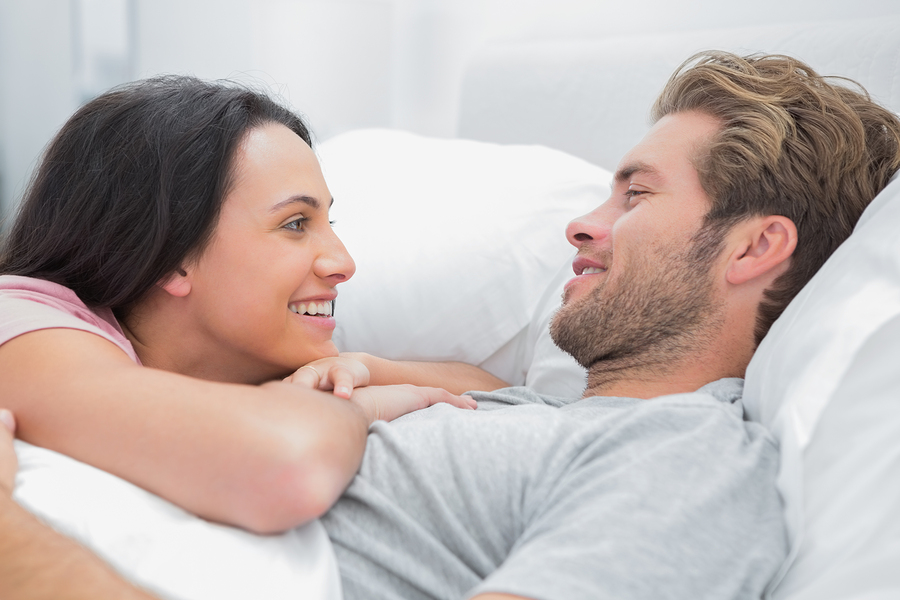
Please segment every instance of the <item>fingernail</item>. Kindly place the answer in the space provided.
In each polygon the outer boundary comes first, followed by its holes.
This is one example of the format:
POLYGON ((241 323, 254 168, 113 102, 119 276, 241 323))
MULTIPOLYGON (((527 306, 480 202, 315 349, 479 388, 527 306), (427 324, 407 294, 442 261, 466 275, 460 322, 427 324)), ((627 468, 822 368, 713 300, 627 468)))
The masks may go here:
POLYGON ((345 398, 349 398, 351 394, 351 388, 344 386, 339 386, 334 389, 334 394, 345 398))

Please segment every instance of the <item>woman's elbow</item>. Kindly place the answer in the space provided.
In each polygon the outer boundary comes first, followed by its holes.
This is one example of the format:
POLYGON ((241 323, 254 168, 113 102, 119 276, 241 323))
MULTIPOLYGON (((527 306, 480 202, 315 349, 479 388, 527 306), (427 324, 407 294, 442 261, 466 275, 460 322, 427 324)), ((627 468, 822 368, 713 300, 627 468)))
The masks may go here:
POLYGON ((300 526, 324 515, 339 498, 349 482, 348 474, 325 464, 316 465, 296 465, 284 468, 278 475, 256 484, 258 489, 251 491, 239 518, 241 527, 257 534, 275 534, 300 526))

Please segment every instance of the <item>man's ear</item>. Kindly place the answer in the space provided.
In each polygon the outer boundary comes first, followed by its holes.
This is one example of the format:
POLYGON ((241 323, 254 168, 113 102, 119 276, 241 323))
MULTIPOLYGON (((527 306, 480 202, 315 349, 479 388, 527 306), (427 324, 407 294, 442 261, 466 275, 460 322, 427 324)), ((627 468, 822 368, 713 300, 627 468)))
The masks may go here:
POLYGON ((187 271, 183 268, 179 267, 164 278, 159 281, 157 285, 171 295, 177 297, 185 297, 191 292, 191 281, 187 271))
POLYGON ((765 217, 754 217, 740 223, 732 230, 738 245, 734 250, 726 275, 727 282, 734 284, 742 284, 774 270, 789 260, 797 244, 797 230, 795 224, 789 218, 778 215, 770 215, 765 217))

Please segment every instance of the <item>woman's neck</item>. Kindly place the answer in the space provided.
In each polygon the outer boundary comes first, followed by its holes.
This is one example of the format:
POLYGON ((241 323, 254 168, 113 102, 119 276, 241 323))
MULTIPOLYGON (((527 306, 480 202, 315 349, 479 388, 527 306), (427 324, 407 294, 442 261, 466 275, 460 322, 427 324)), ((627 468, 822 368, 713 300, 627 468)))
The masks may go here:
POLYGON ((166 298, 160 298, 158 294, 152 294, 133 309, 120 323, 123 331, 144 366, 207 380, 230 383, 257 384, 285 376, 279 373, 268 373, 250 356, 225 356, 220 348, 197 329, 196 320, 191 318, 189 313, 166 298))

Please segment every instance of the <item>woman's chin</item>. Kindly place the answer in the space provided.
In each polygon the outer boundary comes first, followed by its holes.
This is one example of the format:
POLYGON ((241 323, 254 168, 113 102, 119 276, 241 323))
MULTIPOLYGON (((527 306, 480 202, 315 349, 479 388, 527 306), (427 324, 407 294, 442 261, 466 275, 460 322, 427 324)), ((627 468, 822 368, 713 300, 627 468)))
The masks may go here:
POLYGON ((305 365, 320 359, 338 357, 339 355, 339 351, 332 341, 327 342, 319 345, 311 352, 304 353, 303 363, 298 364, 296 368, 299 368, 305 365))

